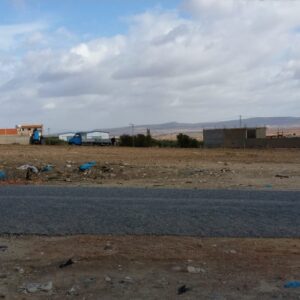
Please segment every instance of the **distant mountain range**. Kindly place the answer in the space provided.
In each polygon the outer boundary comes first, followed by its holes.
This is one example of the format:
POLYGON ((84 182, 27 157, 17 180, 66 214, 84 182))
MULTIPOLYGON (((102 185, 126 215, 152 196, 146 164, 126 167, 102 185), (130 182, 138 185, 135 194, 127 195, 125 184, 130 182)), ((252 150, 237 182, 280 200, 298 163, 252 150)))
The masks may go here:
MULTIPOLYGON (((169 134, 183 132, 192 132, 201 131, 206 128, 231 128, 240 127, 239 120, 231 120, 227 121, 212 122, 194 123, 183 123, 173 122, 160 124, 146 125, 134 125, 134 133, 146 133, 147 128, 149 128, 152 134, 157 135, 169 134)), ((242 127, 260 127, 264 126, 276 128, 300 128, 300 117, 257 117, 255 118, 250 118, 242 120, 242 127)), ((130 126, 125 127, 104 129, 112 135, 118 136, 124 134, 131 134, 132 130, 130 126)))

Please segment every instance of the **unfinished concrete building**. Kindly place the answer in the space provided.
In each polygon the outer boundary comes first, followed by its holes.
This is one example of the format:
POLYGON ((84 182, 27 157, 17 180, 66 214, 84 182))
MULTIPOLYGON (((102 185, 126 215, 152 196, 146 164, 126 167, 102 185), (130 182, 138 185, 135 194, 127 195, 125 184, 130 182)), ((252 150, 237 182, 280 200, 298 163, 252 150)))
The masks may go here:
POLYGON ((43 125, 39 124, 37 125, 18 125, 14 128, 6 128, 0 129, 0 144, 19 144, 26 145, 30 143, 30 137, 35 129, 39 130, 42 134, 43 129, 43 125))
POLYGON ((204 129, 203 134, 204 146, 210 148, 222 147, 229 148, 242 148, 247 147, 247 141, 253 139, 251 140, 258 139, 266 139, 266 127, 260 127, 258 128, 235 128, 225 129, 227 128, 221 129, 204 129))

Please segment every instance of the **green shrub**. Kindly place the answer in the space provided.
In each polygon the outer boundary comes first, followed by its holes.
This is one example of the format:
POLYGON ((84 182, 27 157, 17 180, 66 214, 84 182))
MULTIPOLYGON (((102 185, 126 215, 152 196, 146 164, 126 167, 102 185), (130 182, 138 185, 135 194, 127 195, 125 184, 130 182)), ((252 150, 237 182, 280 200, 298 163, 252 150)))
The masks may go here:
POLYGON ((133 141, 132 136, 128 135, 121 135, 119 139, 119 145, 123 147, 132 147, 133 145, 133 141))
POLYGON ((177 141, 173 140, 153 140, 153 146, 156 146, 162 148, 174 148, 178 147, 177 141))
POLYGON ((67 145, 67 142, 64 141, 59 139, 58 137, 44 137, 43 140, 43 144, 48 145, 67 145))
POLYGON ((150 147, 153 145, 153 141, 154 141, 151 136, 150 131, 151 130, 147 129, 147 135, 142 134, 138 134, 134 136, 128 135, 121 135, 119 141, 119 145, 122 146, 133 147, 131 146, 138 147, 150 147))
POLYGON ((195 139, 190 137, 187 135, 181 133, 177 135, 177 141, 178 147, 183 148, 199 148, 200 144, 200 142, 199 141, 195 139))

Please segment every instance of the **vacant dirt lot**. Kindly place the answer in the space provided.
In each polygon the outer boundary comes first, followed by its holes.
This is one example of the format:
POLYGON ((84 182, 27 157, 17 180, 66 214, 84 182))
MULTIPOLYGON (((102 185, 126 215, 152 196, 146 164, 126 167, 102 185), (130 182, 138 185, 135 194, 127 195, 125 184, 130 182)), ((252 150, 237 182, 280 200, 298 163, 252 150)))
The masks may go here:
POLYGON ((0 237, 0 256, 1 260, 0 271, 0 298, 7 299, 194 299, 300 299, 300 288, 284 288, 284 284, 292 280, 299 279, 300 265, 300 241, 289 239, 210 239, 167 237, 118 237, 75 236, 71 237, 0 237), (185 285, 188 291, 178 296, 178 288, 185 285), (63 268, 58 266, 72 258, 72 264, 63 268))
POLYGON ((23 146, 11 145, 9 146, 0 146, 0 169, 6 172, 8 178, 1 184, 47 184, 82 185, 129 186, 194 188, 219 188, 300 189, 300 149, 256 150, 241 150, 219 149, 215 150, 193 149, 164 149, 152 148, 148 149, 109 147, 43 146, 23 146), (30 174, 26 180, 27 171, 16 169, 25 164, 36 166, 39 170, 48 165, 52 165, 54 169, 38 174, 30 174), (87 172, 79 172, 79 167, 83 162, 96 161, 97 165, 87 172))
MULTIPOLYGON (((204 239, 184 237, 84 236, 59 237, 15 236, 1 236, 0 241, 0 299, 180 299, 300 299, 300 288, 284 289, 284 284, 291 280, 299 280, 300 268, 300 239, 204 239), (59 268, 60 264, 71 259, 74 263, 64 268, 59 268), (182 290, 183 294, 178 295, 178 289, 185 286, 182 290)), ((139 149, 108 147, 20 146, 12 145, 0 147, 0 169, 6 173, 6 178, 0 184, 44 184, 163 187, 193 188, 300 189, 300 150, 231 150, 175 149, 139 149), (91 170, 83 172, 79 171, 79 165, 93 160, 97 163, 91 170), (28 164, 38 168, 38 174, 16 168, 28 164), (44 172, 40 171, 47 165, 53 166, 44 172)))

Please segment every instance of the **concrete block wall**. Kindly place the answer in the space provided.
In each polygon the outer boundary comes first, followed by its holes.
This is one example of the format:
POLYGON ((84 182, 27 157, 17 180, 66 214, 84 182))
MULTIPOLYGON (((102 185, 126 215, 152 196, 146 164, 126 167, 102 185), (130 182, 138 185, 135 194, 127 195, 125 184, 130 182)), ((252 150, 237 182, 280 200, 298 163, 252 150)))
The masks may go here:
POLYGON ((262 139, 250 139, 246 141, 246 147, 249 148, 300 148, 300 138, 294 137, 296 138, 280 138, 272 139, 268 138, 262 139))
POLYGON ((224 129, 206 130, 204 128, 203 133, 204 146, 209 148, 222 147, 223 147, 224 143, 224 129))
POLYGON ((6 145, 11 144, 29 145, 30 143, 30 137, 28 136, 0 136, 0 144, 6 145))

